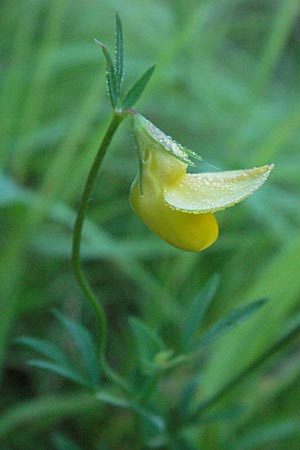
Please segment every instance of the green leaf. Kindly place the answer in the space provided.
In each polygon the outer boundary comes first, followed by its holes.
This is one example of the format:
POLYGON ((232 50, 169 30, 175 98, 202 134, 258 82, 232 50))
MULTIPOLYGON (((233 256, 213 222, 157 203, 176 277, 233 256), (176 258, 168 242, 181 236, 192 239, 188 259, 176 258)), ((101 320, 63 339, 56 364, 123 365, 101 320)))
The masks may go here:
POLYGON ((210 327, 197 341, 193 343, 191 347, 193 351, 198 351, 216 339, 224 335, 247 319, 251 316, 267 302, 267 299, 262 299, 239 307, 233 310, 228 314, 210 327))
POLYGON ((141 418, 145 420, 151 424, 161 433, 165 431, 165 423, 164 419, 156 414, 153 413, 133 403, 131 403, 131 409, 141 418))
POLYGON ((172 450, 196 450, 196 447, 189 442, 188 441, 184 436, 179 436, 174 443, 173 445, 172 443, 172 450))
POLYGON ((200 416, 198 422, 197 420, 197 424, 208 424, 216 422, 225 421, 232 421, 236 419, 242 415, 244 413, 245 409, 243 406, 239 405, 235 405, 222 410, 217 410, 212 413, 202 416, 200 416))
POLYGON ((162 340, 152 328, 148 326, 138 319, 132 317, 129 319, 129 323, 134 335, 136 343, 137 351, 140 362, 145 363, 144 370, 148 364, 153 364, 155 356, 162 352, 162 351, 166 350, 165 346, 162 340))
POLYGON ((14 203, 23 203, 28 201, 30 196, 29 192, 24 188, 16 183, 12 178, 7 175, 0 169, 0 207, 7 206, 14 203))
POLYGON ((108 404, 113 406, 125 408, 129 408, 130 406, 130 402, 125 398, 110 392, 106 390, 101 390, 96 393, 96 398, 101 401, 108 404))
POLYGON ((59 364, 67 365, 69 363, 67 359, 61 350, 51 343, 44 340, 30 337, 20 337, 15 340, 15 343, 25 346, 41 354, 42 355, 51 359, 59 364))
POLYGON ((131 108, 138 100, 145 89, 155 69, 155 65, 154 65, 149 68, 133 86, 128 92, 125 96, 122 102, 122 107, 126 109, 127 108, 131 108))
POLYGON ((80 447, 72 440, 68 437, 61 433, 54 433, 52 439, 52 440, 55 450, 82 450, 82 447, 80 447))
POLYGON ((112 107, 115 108, 117 104, 117 90, 118 92, 117 83, 117 79, 114 65, 112 59, 108 50, 106 46, 101 42, 96 39, 93 40, 101 47, 99 48, 101 48, 106 60, 106 75, 107 89, 108 95, 110 99, 112 107))
POLYGON ((102 390, 96 393, 96 397, 97 399, 116 407, 122 407, 130 409, 136 413, 137 415, 146 420, 156 427, 161 433, 165 428, 165 424, 163 418, 141 407, 134 402, 106 390, 102 390))
POLYGON ((81 385, 86 386, 87 386, 87 384, 85 380, 78 373, 75 369, 69 366, 65 366, 50 362, 51 361, 39 360, 31 360, 27 362, 29 366, 42 369, 56 374, 64 378, 81 385))
POLYGON ((97 386, 99 383, 99 365, 97 357, 97 353, 95 344, 90 334, 86 328, 74 321, 55 311, 55 315, 56 317, 66 330, 72 339, 72 341, 76 346, 81 358, 82 363, 89 381, 90 385, 97 386))
POLYGON ((176 410, 180 411, 181 419, 184 423, 190 412, 192 403, 196 397, 196 393, 199 389, 200 384, 202 380, 201 376, 197 373, 189 377, 183 385, 179 395, 179 400, 176 406, 176 410))
POLYGON ((64 378, 76 383, 87 386, 91 384, 90 380, 86 381, 82 376, 66 357, 61 350, 54 345, 46 341, 29 337, 23 337, 16 339, 16 343, 27 347, 33 350, 50 359, 51 360, 31 360, 27 362, 28 365, 34 367, 42 369, 47 370, 63 377, 64 378))
POLYGON ((117 88, 116 95, 118 100, 120 93, 122 87, 124 75, 124 47, 122 27, 121 21, 119 16, 117 12, 116 17, 116 29, 115 52, 115 59, 116 57, 115 69, 117 88))
POLYGON ((281 350, 290 343, 294 339, 299 336, 300 330, 300 323, 296 323, 291 329, 269 348, 253 361, 244 369, 230 380, 214 394, 209 398, 205 400, 200 404, 189 418, 190 423, 196 421, 202 416, 204 411, 210 408, 219 401, 234 388, 247 378, 248 380, 250 375, 259 368, 266 363, 266 361, 276 353, 281 350))
POLYGON ((54 428, 55 423, 59 421, 70 417, 74 417, 78 418, 82 415, 86 416, 91 413, 94 414, 99 410, 99 403, 95 396, 88 393, 75 393, 71 394, 46 396, 39 398, 30 399, 20 403, 14 404, 1 414, 0 421, 0 438, 2 439, 15 433, 21 433, 25 436, 47 428, 54 428))
MULTIPOLYGON (((271 423, 260 426, 253 430, 249 431, 240 437, 234 445, 230 445, 230 448, 234 450, 250 450, 254 448, 271 448, 272 443, 278 445, 280 440, 285 439, 293 435, 300 436, 300 422, 299 417, 292 417, 290 418, 276 421, 272 421, 271 423)), ((279 448, 288 448, 284 446, 279 448)))
POLYGON ((195 333, 200 326, 207 311, 215 295, 220 279, 219 274, 215 273, 209 280, 205 286, 196 298, 190 307, 184 325, 182 335, 182 341, 184 350, 187 351, 188 350, 195 333))

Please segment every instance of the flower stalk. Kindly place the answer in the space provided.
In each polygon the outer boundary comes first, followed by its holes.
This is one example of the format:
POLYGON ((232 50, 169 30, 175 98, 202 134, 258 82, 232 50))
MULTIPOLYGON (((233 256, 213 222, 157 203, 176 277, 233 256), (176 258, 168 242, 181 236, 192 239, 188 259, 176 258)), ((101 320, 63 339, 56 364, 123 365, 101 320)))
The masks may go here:
POLYGON ((90 195, 94 185, 98 172, 111 141, 115 133, 122 121, 126 116, 126 112, 114 112, 112 119, 104 136, 96 155, 88 175, 79 206, 73 232, 72 251, 72 265, 74 274, 85 297, 92 309, 97 323, 97 351, 100 362, 107 377, 124 388, 126 385, 123 379, 111 369, 106 361, 105 353, 107 334, 107 323, 105 313, 102 305, 97 298, 82 269, 80 259, 80 250, 84 221, 86 214, 90 195))
POLYGON ((81 199, 74 227, 72 246, 72 266, 74 274, 83 293, 85 298, 93 310, 97 325, 97 352, 99 360, 108 379, 128 391, 129 389, 127 384, 108 364, 105 357, 105 353, 107 336, 107 323, 104 309, 102 305, 98 300, 82 269, 80 259, 80 251, 83 227, 88 205, 89 198, 104 157, 114 135, 122 121, 129 115, 136 113, 131 108, 140 97, 148 83, 154 71, 154 66, 150 67, 137 81, 131 88, 124 97, 121 94, 124 75, 124 51, 122 27, 120 19, 117 13, 116 23, 115 59, 112 58, 109 51, 105 45, 99 41, 95 39, 95 41, 100 47, 104 55, 106 62, 106 82, 107 92, 112 108, 113 114, 112 119, 109 125, 98 150, 88 175, 81 199))

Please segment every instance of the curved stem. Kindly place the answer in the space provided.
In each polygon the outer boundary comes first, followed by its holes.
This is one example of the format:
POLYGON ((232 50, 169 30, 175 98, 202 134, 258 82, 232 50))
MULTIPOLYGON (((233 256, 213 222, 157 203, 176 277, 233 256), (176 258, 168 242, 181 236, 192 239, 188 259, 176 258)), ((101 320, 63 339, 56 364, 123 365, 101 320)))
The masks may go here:
POLYGON ((74 274, 85 297, 93 310, 97 322, 98 334, 98 341, 97 348, 98 356, 106 376, 114 382, 127 390, 125 381, 116 373, 108 365, 105 358, 105 352, 107 332, 107 326, 105 313, 102 305, 98 300, 91 287, 81 268, 80 257, 80 251, 82 234, 84 222, 88 205, 89 198, 97 176, 97 174, 111 140, 120 124, 125 117, 125 114, 114 112, 113 117, 102 141, 90 170, 81 199, 73 231, 72 252, 72 265, 74 274))

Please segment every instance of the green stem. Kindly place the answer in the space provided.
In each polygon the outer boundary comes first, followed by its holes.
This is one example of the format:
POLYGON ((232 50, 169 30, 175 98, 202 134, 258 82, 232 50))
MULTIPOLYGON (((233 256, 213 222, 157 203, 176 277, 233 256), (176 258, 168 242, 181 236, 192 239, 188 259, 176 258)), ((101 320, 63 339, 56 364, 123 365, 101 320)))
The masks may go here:
POLYGON ((83 227, 88 205, 89 198, 99 170, 107 149, 117 129, 127 113, 125 111, 120 113, 114 112, 111 122, 104 136, 88 175, 84 190, 81 199, 73 231, 72 254, 72 265, 74 274, 83 293, 86 299, 90 305, 94 313, 97 322, 98 334, 98 341, 97 346, 98 356, 106 375, 109 379, 127 390, 128 389, 124 380, 110 368, 105 358, 105 353, 107 333, 107 326, 105 313, 103 307, 97 298, 90 285, 81 268, 80 255, 80 251, 83 227))
POLYGON ((203 413, 205 411, 215 404, 228 393, 237 385, 247 378, 247 377, 262 365, 268 359, 292 341, 296 336, 300 334, 300 324, 295 325, 289 332, 276 342, 265 352, 255 360, 235 377, 231 380, 211 397, 202 403, 190 417, 189 415, 188 421, 189 423, 194 421, 198 419, 203 413))

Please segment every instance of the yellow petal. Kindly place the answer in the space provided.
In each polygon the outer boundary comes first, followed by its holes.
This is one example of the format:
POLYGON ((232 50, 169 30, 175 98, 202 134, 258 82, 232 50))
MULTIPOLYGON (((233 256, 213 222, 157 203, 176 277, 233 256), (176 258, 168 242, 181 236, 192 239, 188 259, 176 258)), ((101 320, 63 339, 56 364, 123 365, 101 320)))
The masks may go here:
POLYGON ((138 113, 134 113, 131 117, 135 137, 139 151, 144 151, 145 148, 150 147, 153 151, 160 150, 179 161, 181 161, 188 165, 194 166, 194 164, 190 157, 198 160, 202 160, 201 156, 194 152, 183 147, 163 132, 144 117, 138 113))
POLYGON ((133 183, 130 194, 130 199, 132 207, 136 213, 148 227, 153 232, 172 245, 181 249, 191 251, 200 251, 211 245, 218 238, 218 226, 213 212, 232 206, 250 195, 263 184, 272 169, 273 165, 264 166, 252 169, 209 173, 193 174, 186 173, 187 167, 193 163, 188 156, 196 157, 196 155, 182 147, 139 114, 134 114, 132 118, 133 129, 137 145, 140 165, 139 173, 133 183))
POLYGON ((143 175, 143 193, 140 189, 140 180, 138 175, 133 183, 130 193, 130 200, 132 208, 135 212, 151 231, 170 244, 183 250, 190 251, 199 251, 211 245, 217 239, 218 233, 218 227, 217 222, 213 214, 192 214, 174 210, 165 203, 159 181, 152 175, 150 171, 146 171, 143 175))
POLYGON ((173 208, 177 210, 193 213, 203 213, 214 212, 236 204, 246 198, 261 186, 265 182, 274 165, 266 165, 261 167, 245 170, 239 170, 194 174, 185 174, 174 184, 165 183, 163 186, 163 195, 166 202, 173 208))

